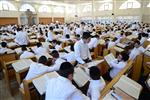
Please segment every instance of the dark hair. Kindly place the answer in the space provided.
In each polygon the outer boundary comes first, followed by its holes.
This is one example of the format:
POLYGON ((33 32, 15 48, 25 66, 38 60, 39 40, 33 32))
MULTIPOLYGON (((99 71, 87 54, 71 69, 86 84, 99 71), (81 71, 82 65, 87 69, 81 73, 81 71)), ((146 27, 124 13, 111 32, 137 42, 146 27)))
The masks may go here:
POLYGON ((127 52, 125 51, 124 51, 120 53, 122 57, 123 62, 124 61, 127 61, 129 58, 129 56, 127 52))
POLYGON ((7 47, 7 43, 5 42, 1 42, 1 46, 3 47, 7 47))
POLYGON ((27 50, 26 45, 22 45, 21 47, 22 51, 26 51, 27 50))
POLYGON ((90 70, 89 71, 90 77, 94 80, 99 80, 100 78, 100 71, 97 66, 93 66, 89 68, 90 70))
POLYGON ((133 43, 137 44, 136 43, 139 45, 140 45, 140 41, 138 40, 137 40, 133 43))
POLYGON ((44 56, 41 56, 38 61, 38 62, 43 64, 47 64, 48 59, 44 56))
POLYGON ((53 27, 49 27, 49 30, 53 31, 53 27))
POLYGON ((78 34, 75 36, 78 38, 80 38, 80 35, 78 34))
POLYGON ((54 58, 59 58, 59 54, 57 50, 53 50, 51 54, 54 58))
POLYGON ((74 73, 74 68, 72 64, 68 62, 63 62, 60 67, 59 72, 60 75, 66 78, 69 77, 67 76, 74 73))
POLYGON ((87 39, 91 37, 90 32, 83 32, 82 38, 85 39, 87 39))
POLYGON ((43 45, 39 42, 36 44, 38 48, 39 47, 43 45))
POLYGON ((71 44, 70 49, 72 51, 74 51, 74 44, 71 44))
POLYGON ((99 38, 99 35, 96 35, 93 37, 98 38, 99 38))
POLYGON ((65 37, 68 39, 70 38, 70 35, 68 34, 67 33, 65 37))
POLYGON ((85 25, 85 23, 83 22, 80 23, 83 25, 85 25))
POLYGON ((17 28, 17 31, 22 31, 22 28, 17 28))
POLYGON ((114 43, 117 39, 117 38, 116 36, 113 40, 114 43))

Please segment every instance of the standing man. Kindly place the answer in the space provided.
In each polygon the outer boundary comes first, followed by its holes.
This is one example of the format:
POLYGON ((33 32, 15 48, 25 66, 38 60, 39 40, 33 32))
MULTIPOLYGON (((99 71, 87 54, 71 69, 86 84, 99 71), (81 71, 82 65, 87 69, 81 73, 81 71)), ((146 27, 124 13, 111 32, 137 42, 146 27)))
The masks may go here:
POLYGON ((77 62, 81 64, 84 64, 92 60, 88 45, 88 44, 90 41, 91 37, 90 32, 84 32, 81 39, 75 43, 74 47, 75 55, 77 62))

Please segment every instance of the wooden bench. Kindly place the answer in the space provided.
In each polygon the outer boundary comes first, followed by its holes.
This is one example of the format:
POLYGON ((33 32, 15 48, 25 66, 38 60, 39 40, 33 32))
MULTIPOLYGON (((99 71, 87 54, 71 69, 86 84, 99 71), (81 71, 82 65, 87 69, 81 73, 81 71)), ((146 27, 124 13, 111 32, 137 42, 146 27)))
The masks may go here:
POLYGON ((1 63, 2 65, 1 66, 3 70, 5 80, 9 91, 10 91, 11 95, 13 95, 11 88, 11 82, 15 80, 15 73, 14 69, 10 66, 6 66, 6 63, 17 59, 16 56, 16 54, 14 53, 10 54, 5 54, 1 56, 1 63))

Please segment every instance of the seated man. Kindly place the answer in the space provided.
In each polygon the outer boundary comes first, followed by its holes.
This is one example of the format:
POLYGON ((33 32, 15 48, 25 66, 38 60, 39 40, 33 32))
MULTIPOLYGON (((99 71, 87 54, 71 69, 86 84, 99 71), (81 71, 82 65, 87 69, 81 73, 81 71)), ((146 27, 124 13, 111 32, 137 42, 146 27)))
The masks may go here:
POLYGON ((25 78, 25 80, 29 80, 38 76, 47 72, 49 72, 50 68, 49 70, 50 67, 47 66, 47 61, 48 61, 46 57, 45 56, 41 56, 38 61, 39 62, 35 62, 31 63, 29 70, 25 78))
POLYGON ((131 52, 129 56, 130 61, 131 60, 134 60, 136 57, 138 55, 146 51, 145 50, 140 44, 140 41, 138 40, 137 39, 134 43, 134 47, 132 51, 131 49, 131 52))
POLYGON ((63 56, 63 58, 67 60, 69 62, 76 61, 74 50, 74 45, 73 43, 70 47, 71 52, 63 56))
POLYGON ((92 50, 92 49, 97 47, 99 39, 99 37, 100 36, 97 35, 93 36, 88 44, 89 49, 92 50))
POLYGON ((58 51, 54 50, 53 50, 51 54, 53 58, 52 61, 53 65, 50 67, 50 71, 58 71, 60 69, 60 65, 64 62, 65 62, 67 61, 59 57, 59 55, 58 51))
POLYGON ((0 54, 2 54, 13 53, 14 51, 8 48, 7 47, 7 43, 5 42, 1 42, 1 47, 3 48, 0 48, 0 54))
POLYGON ((60 76, 56 78, 51 79, 47 81, 46 92, 46 96, 45 100, 87 100, 88 98, 81 93, 72 83, 74 70, 73 66, 68 62, 63 62, 65 63, 62 63, 59 70, 59 74, 60 76))
POLYGON ((39 43, 41 42, 37 43, 37 48, 34 50, 35 54, 40 55, 46 54, 49 53, 47 49, 43 47, 41 43, 39 43))
POLYGON ((29 38, 26 32, 24 32, 22 28, 18 28, 17 31, 15 38, 15 42, 19 44, 20 45, 28 45, 29 43, 29 38))
POLYGON ((88 96, 89 96, 91 100, 98 100, 100 96, 100 91, 104 88, 105 84, 105 82, 101 76, 100 78, 100 72, 98 68, 99 67, 94 66, 89 68, 90 69, 89 72, 91 78, 88 90, 87 95, 88 96))
POLYGON ((33 57, 36 56, 31 52, 27 51, 27 49, 25 45, 23 45, 22 48, 21 48, 23 53, 20 55, 20 59, 33 57))
POLYGON ((103 75, 103 78, 108 81, 110 81, 115 77, 116 77, 119 72, 125 67, 129 58, 129 57, 128 53, 124 52, 122 52, 118 55, 117 59, 112 60, 110 63, 110 71, 107 73, 103 75))
MULTIPOLYGON (((29 66, 29 70, 25 78, 25 80, 29 80, 43 74, 50 71, 49 67, 50 69, 50 67, 47 66, 47 62, 48 62, 47 58, 45 56, 41 56, 38 61, 39 62, 35 62, 31 63, 30 68, 29 66)), ((23 88, 23 84, 21 84, 20 87, 23 88)))

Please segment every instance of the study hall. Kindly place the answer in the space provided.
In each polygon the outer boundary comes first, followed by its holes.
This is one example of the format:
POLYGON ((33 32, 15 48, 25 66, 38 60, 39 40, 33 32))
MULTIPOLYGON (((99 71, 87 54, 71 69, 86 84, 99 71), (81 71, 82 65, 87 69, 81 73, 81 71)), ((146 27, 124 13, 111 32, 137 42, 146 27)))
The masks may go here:
POLYGON ((0 100, 147 100, 150 96, 150 0, 0 0, 0 100))

